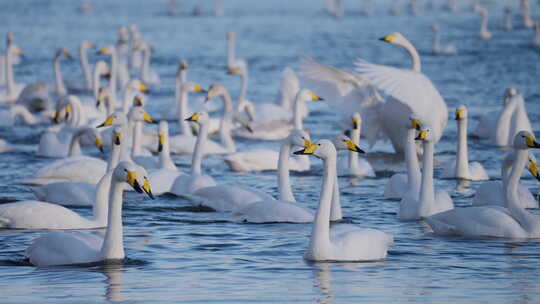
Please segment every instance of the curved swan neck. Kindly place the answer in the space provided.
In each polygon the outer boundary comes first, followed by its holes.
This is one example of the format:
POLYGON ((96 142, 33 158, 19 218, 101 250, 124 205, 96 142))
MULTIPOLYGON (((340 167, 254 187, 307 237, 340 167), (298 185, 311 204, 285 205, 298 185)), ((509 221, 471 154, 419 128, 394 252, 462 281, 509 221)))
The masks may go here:
POLYGON ((504 107, 500 113, 496 125, 496 129, 493 136, 492 140, 495 144, 499 144, 504 143, 503 146, 507 146, 511 143, 508 141, 512 139, 508 136, 511 136, 515 134, 509 134, 508 123, 512 118, 514 112, 517 106, 517 104, 513 96, 504 107))
POLYGON ((150 56, 150 51, 148 48, 144 48, 143 51, 143 60, 141 72, 141 78, 144 82, 145 81, 149 78, 149 74, 150 56))
POLYGON ((168 132, 162 136, 164 136, 164 137, 162 150, 159 155, 159 164, 161 169, 164 169, 177 170, 177 169, 174 163, 171 158, 170 153, 169 135, 168 132))
POLYGON ((294 128, 296 129, 303 130, 303 120, 301 116, 301 104, 306 101, 304 101, 301 97, 301 96, 300 92, 298 92, 295 99, 294 104, 293 112, 294 128))
POLYGON ((194 151, 192 158, 192 163, 191 174, 202 174, 202 161, 204 154, 205 145, 207 140, 208 134, 208 128, 209 128, 208 124, 202 124, 199 132, 194 151))
POLYGON ((230 34, 227 41, 227 63, 228 67, 231 67, 232 66, 235 59, 236 59, 235 54, 236 56, 236 37, 234 33, 230 34))
POLYGON ((118 58, 117 54, 115 50, 113 50, 111 54, 110 74, 109 85, 110 90, 109 94, 109 99, 112 100, 113 104, 117 104, 116 103, 117 95, 116 97, 117 91, 118 71, 119 67, 118 62, 118 58))
POLYGON ((290 182, 289 165, 289 161, 291 146, 289 143, 283 143, 280 149, 278 164, 278 180, 279 200, 294 202, 296 202, 292 189, 290 182))
POLYGON ((107 228, 101 251, 102 256, 106 259, 123 259, 125 256, 123 244, 122 206, 123 202, 122 199, 124 184, 123 182, 116 181, 112 179, 109 192, 109 204, 107 222, 107 228))
POLYGON ((416 150, 415 135, 415 129, 407 129, 407 135, 405 147, 405 157, 407 173, 408 189, 419 189, 420 185, 420 180, 421 176, 419 164, 418 157, 416 150))
POLYGON ((180 90, 180 95, 178 101, 178 120, 180 125, 181 133, 182 135, 187 136, 192 136, 193 134, 191 129, 189 123, 185 120, 188 114, 188 90, 184 88, 181 85, 180 90))
POLYGON ((433 160, 434 146, 433 142, 425 141, 423 147, 424 148, 423 155, 423 164, 421 185, 419 202, 420 206, 420 216, 426 216, 430 214, 432 206, 435 200, 434 188, 433 175, 433 160))
POLYGON ((249 77, 247 67, 246 67, 242 72, 240 75, 241 79, 241 86, 239 98, 238 97, 239 103, 238 103, 240 106, 240 102, 244 100, 246 100, 248 84, 249 77))
MULTIPOLYGON (((358 166, 359 153, 353 151, 349 151, 348 153, 349 167, 349 172, 352 173, 358 172, 359 169, 358 166)), ((359 144, 360 140, 361 127, 357 125, 357 127, 352 129, 351 136, 351 138, 357 146, 359 144)))
MULTIPOLYGON (((132 107, 132 103, 134 95, 133 93, 133 89, 128 83, 125 88, 123 93, 122 110, 125 114, 128 114, 131 107, 132 107)), ((108 110, 109 112, 112 108, 112 112, 111 112, 106 115, 111 115, 115 110, 116 109, 116 105, 112 106, 108 110)), ((109 102, 109 104, 113 104, 111 103, 109 102)))
POLYGON ((412 70, 416 71, 417 72, 421 72, 421 62, 419 54, 414 46, 407 40, 405 40, 401 45, 409 54, 411 57, 412 66, 412 70))
POLYGON ((133 127, 134 127, 133 140, 133 144, 131 156, 133 157, 141 154, 142 129, 143 125, 142 121, 135 121, 133 127))
POLYGON ((81 150, 80 145, 80 139, 84 132, 87 131, 83 128, 76 131, 71 138, 68 155, 69 157, 74 156, 80 154, 81 150))
POLYGON ((12 98, 14 93, 14 88, 15 84, 13 71, 12 60, 12 54, 11 47, 7 47, 4 57, 5 62, 4 63, 5 74, 6 80, 6 86, 7 92, 9 97, 12 98))
POLYGON ((332 192, 331 212, 330 213, 330 221, 337 221, 342 219, 343 218, 342 213, 340 200, 339 185, 337 174, 335 176, 334 184, 334 188, 332 192))
POLYGON ((92 78, 88 61, 86 50, 87 49, 80 45, 79 50, 79 55, 81 67, 82 67, 86 85, 86 89, 91 90, 93 89, 92 82, 92 78))
POLYGON ((455 174, 456 178, 466 179, 470 178, 469 166, 468 153, 467 130, 467 118, 463 118, 458 121, 458 135, 457 156, 455 170, 455 174))
POLYGON ((104 226, 107 222, 108 208, 109 203, 108 199, 109 195, 109 189, 112 177, 112 172, 107 172, 100 180, 97 185, 96 190, 95 201, 93 207, 93 220, 99 224, 104 226))
POLYGON ((55 78, 55 82, 56 94, 60 97, 66 96, 67 92, 62 76, 60 66, 60 56, 56 56, 53 61, 53 67, 55 78))
POLYGON ((336 152, 324 159, 324 170, 323 181, 319 204, 312 228, 310 243, 310 250, 316 249, 315 250, 322 248, 328 248, 330 242, 329 229, 329 224, 331 209, 331 201, 333 193, 336 173, 336 152))
POLYGON ((233 114, 232 112, 225 112, 221 118, 219 134, 220 140, 221 143, 228 152, 234 152, 236 149, 235 143, 231 135, 231 131, 233 124, 232 118, 233 114))
POLYGON ((91 80, 92 84, 92 88, 94 99, 97 99, 98 97, 100 85, 100 78, 103 72, 102 66, 99 62, 95 64, 93 71, 93 76, 92 74, 93 79, 91 80))

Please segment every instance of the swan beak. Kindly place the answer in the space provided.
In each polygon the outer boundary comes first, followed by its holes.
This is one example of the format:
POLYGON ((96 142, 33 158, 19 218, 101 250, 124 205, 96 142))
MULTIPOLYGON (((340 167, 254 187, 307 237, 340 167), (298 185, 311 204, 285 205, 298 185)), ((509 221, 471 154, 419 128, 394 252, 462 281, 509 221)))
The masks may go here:
POLYGON ((530 160, 529 163, 529 171, 536 179, 540 181, 540 178, 538 170, 538 166, 536 162, 532 160, 530 160))
POLYGON ((134 171, 127 171, 127 182, 133 189, 139 193, 142 193, 143 191, 143 190, 137 180, 137 173, 134 171))
POLYGON ((425 130, 420 130, 417 137, 416 136, 415 140, 426 140, 427 138, 427 130, 423 129, 425 130))
POLYGON ((60 112, 58 111, 56 111, 54 116, 53 121, 56 125, 57 124, 60 122, 60 112))
POLYGON ((143 118, 145 122, 155 124, 158 122, 154 120, 153 120, 150 115, 146 112, 143 114, 143 118))
POLYGON ((106 54, 110 54, 110 51, 106 48, 100 48, 102 49, 98 50, 97 54, 106 55, 106 54))
POLYGON ((308 92, 308 94, 310 97, 312 101, 323 101, 324 99, 316 94, 312 92, 308 92))
POLYGON ((199 118, 200 114, 197 112, 193 114, 193 115, 186 119, 184 120, 187 121, 196 122, 199 118))
POLYGON ((150 90, 148 88, 144 83, 140 82, 138 87, 139 91, 144 92, 142 93, 146 93, 150 90))
POLYGON ((96 138, 95 141, 95 145, 103 154, 104 152, 104 146, 102 141, 101 138, 96 138))
POLYGON ((411 119, 412 127, 414 129, 418 131, 422 130, 421 129, 421 124, 420 120, 416 119, 411 119))
POLYGON ((142 188, 147 195, 152 199, 154 199, 155 198, 151 191, 150 184, 148 178, 146 178, 145 176, 144 181, 142 188))
POLYGON ((455 120, 459 120, 463 119, 465 115, 463 114, 465 114, 463 109, 456 109, 455 116, 455 120))
MULTIPOLYGON (((313 143, 309 142, 309 146, 299 151, 294 152, 293 154, 298 155, 310 155, 314 153, 318 145, 313 143)), ((305 146, 306 144, 307 140, 306 142, 305 140, 305 146)))
POLYGON ((97 128, 110 126, 112 125, 114 120, 114 116, 112 115, 108 117, 107 117, 105 121, 101 124, 97 126, 97 128))
POLYGON ((110 80, 111 74, 110 72, 105 72, 107 73, 103 73, 102 75, 105 79, 110 80))
POLYGON ((254 133, 254 131, 250 124, 248 123, 242 123, 242 126, 246 129, 249 131, 247 132, 254 133))
POLYGON ((237 68, 229 68, 227 72, 228 75, 235 75, 239 73, 239 69, 237 68))
POLYGON ((540 148, 540 144, 538 144, 533 136, 526 136, 526 143, 529 148, 540 148))
POLYGON ((365 153, 365 151, 360 148, 356 145, 354 141, 349 139, 350 140, 344 140, 345 144, 346 143, 348 150, 355 152, 361 153, 365 153))
POLYGON ((144 101, 142 97, 138 95, 134 97, 134 105, 140 107, 144 106, 143 105, 143 101, 144 101))
POLYGON ((68 59, 73 60, 73 58, 71 54, 66 50, 63 52, 63 56, 67 57, 68 59))
POLYGON ((163 135, 158 135, 158 152, 162 152, 163 151, 163 147, 164 137, 163 135))
POLYGON ((206 93, 207 91, 200 86, 201 85, 195 84, 194 87, 194 91, 198 93, 206 93))
POLYGON ((360 119, 361 118, 355 117, 351 119, 353 120, 352 121, 353 129, 357 130, 357 128, 358 130, 361 122, 360 119))
POLYGON ((188 67, 187 62, 182 61, 181 63, 180 61, 179 68, 181 70, 186 70, 188 67))
POLYGON ((121 133, 119 132, 115 132, 114 135, 114 144, 116 145, 120 145, 121 143, 121 133))
POLYGON ((395 37, 395 35, 393 34, 391 34, 386 36, 378 39, 380 40, 381 41, 382 41, 390 43, 395 37))

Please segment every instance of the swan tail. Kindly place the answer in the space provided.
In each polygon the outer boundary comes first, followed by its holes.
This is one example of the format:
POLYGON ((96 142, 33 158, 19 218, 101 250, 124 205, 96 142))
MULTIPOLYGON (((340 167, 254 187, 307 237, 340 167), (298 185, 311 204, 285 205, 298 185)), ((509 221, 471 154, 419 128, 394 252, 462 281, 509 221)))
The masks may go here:
POLYGON ((0 217, 0 228, 8 228, 10 226, 11 222, 11 220, 7 218, 3 217, 0 217))

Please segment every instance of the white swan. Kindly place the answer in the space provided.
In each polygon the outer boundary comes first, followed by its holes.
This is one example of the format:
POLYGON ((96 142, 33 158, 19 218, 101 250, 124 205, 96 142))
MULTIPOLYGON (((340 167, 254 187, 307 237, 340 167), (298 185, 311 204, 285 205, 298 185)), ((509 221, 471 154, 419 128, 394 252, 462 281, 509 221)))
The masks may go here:
POLYGON ((421 176, 420 169, 415 141, 416 135, 416 131, 421 129, 421 121, 414 115, 410 115, 410 123, 406 124, 407 134, 406 138, 404 140, 405 152, 404 154, 406 166, 406 174, 400 173, 394 174, 388 181, 385 187, 384 196, 386 198, 402 198, 409 193, 413 192, 419 194, 421 176))
POLYGON ((481 24, 480 27, 479 38, 483 40, 488 40, 492 38, 492 33, 488 30, 489 14, 488 10, 487 9, 483 7, 477 6, 474 10, 479 13, 482 18, 481 24))
POLYGON ((445 55, 456 54, 457 52, 457 48, 452 44, 445 45, 441 45, 440 40, 440 28, 438 24, 434 24, 431 26, 433 33, 432 51, 434 54, 441 55, 445 55))
POLYGON ((107 227, 104 238, 94 234, 79 232, 68 233, 66 232, 54 232, 43 235, 34 240, 30 246, 26 251, 26 255, 33 265, 41 267, 57 265, 64 265, 90 263, 108 260, 123 259, 125 256, 123 244, 122 209, 122 196, 125 182, 141 194, 144 190, 151 198, 152 196, 148 180, 143 169, 139 168, 132 164, 127 162, 121 162, 112 173, 112 178, 109 196, 109 205, 107 219, 107 227))
POLYGON ((505 207, 495 206, 485 206, 461 208, 457 208, 431 216, 425 219, 436 235, 457 235, 472 238, 494 237, 505 238, 536 238, 540 237, 540 219, 536 216, 528 212, 520 206, 519 200, 518 187, 520 177, 528 159, 528 148, 540 148, 533 135, 527 131, 521 131, 515 137, 513 144, 516 155, 512 170, 505 186, 505 207))
MULTIPOLYGON (((370 163, 364 158, 359 158, 357 151, 348 151, 348 158, 338 158, 337 166, 338 174, 339 176, 362 177, 375 177, 375 173, 370 163)), ((352 143, 358 145, 360 141, 361 125, 361 115, 357 112, 352 115, 351 122, 352 120, 352 127, 350 131, 352 143)))
POLYGON ((504 14, 502 28, 507 31, 511 31, 513 30, 512 17, 512 9, 509 7, 505 7, 504 10, 504 14))
POLYGON ((134 46, 134 50, 141 50, 143 54, 143 60, 141 69, 140 78, 144 83, 149 84, 156 85, 160 83, 160 79, 158 74, 150 68, 150 57, 153 49, 148 43, 140 41, 134 46))
MULTIPOLYGON (((496 205, 505 207, 504 191, 503 189, 507 182, 508 177, 512 169, 516 156, 515 150, 511 150, 504 159, 501 168, 501 181, 487 181, 483 183, 476 189, 472 204, 473 206, 496 205)), ((519 198, 519 203, 522 208, 539 208, 539 202, 533 195, 530 190, 520 184, 517 189, 519 198)), ((538 180, 540 177, 536 160, 532 152, 529 152, 528 162, 527 162, 526 167, 531 174, 538 180)))
MULTIPOLYGON (((276 170, 278 167, 279 152, 269 149, 255 149, 255 150, 231 153, 225 156, 224 159, 231 170, 237 172, 263 171, 276 170)), ((302 120, 299 114, 300 108, 300 104, 305 104, 306 101, 322 100, 322 98, 310 91, 302 88, 298 93, 295 99, 294 116, 294 129, 303 130, 302 120)), ((302 157, 291 158, 289 168, 293 171, 306 171, 310 169, 310 160, 304 156, 302 157)))
POLYGON ((96 146, 103 152, 103 146, 100 134, 93 128, 83 127, 76 130, 70 139, 69 150, 68 157, 57 160, 41 168, 31 178, 23 180, 24 184, 42 185, 58 181, 76 181, 87 182, 95 184, 105 174, 107 165, 103 160, 92 157, 82 155, 78 155, 74 152, 78 149, 80 138, 83 136, 87 136, 93 139, 96 146))
POLYGON ((110 73, 109 85, 110 97, 109 95, 110 101, 108 101, 116 105, 117 97, 117 86, 119 70, 119 60, 117 51, 114 45, 109 45, 98 50, 98 54, 107 55, 111 57, 111 60, 109 65, 110 73))
POLYGON ((335 184, 337 154, 334 145, 329 140, 322 140, 300 151, 295 152, 296 154, 313 155, 322 159, 324 163, 324 172, 323 181, 319 204, 313 225, 308 249, 304 256, 307 260, 320 261, 357 261, 378 260, 386 258, 388 248, 393 242, 393 237, 381 231, 373 229, 363 229, 353 226, 347 226, 347 229, 330 229, 331 201, 335 184))
POLYGON ((513 139, 518 132, 522 130, 532 132, 531 124, 527 114, 523 97, 514 90, 510 90, 507 98, 505 98, 505 105, 496 116, 496 121, 494 127, 490 133, 490 140, 492 144, 500 147, 511 146, 513 142, 513 139))
MULTIPOLYGON (((93 206, 95 201, 98 186, 94 183, 82 182, 61 181, 59 182, 52 182, 39 187, 33 187, 32 190, 38 200, 62 205, 93 206)), ((124 136, 122 134, 123 131, 121 126, 114 126, 112 150, 109 157, 106 170, 108 172, 116 167, 119 161, 121 152, 121 148, 120 146, 124 136)), ((108 182, 104 183, 109 187, 108 186, 108 182)), ((104 192, 108 192, 108 189, 104 192)))
POLYGON ((96 48, 95 44, 87 41, 81 41, 79 45, 79 60, 81 67, 84 81, 80 81, 77 85, 67 82, 67 88, 70 93, 92 93, 94 89, 93 84, 93 78, 91 70, 88 60, 87 53, 88 49, 94 49, 96 48))
MULTIPOLYGON (((504 108, 508 105, 511 99, 518 94, 517 90, 514 88, 508 88, 505 92, 503 98, 502 109, 490 111, 482 115, 476 127, 471 134, 482 139, 488 139, 494 136, 495 131, 497 128, 497 124, 502 112, 504 112, 504 108)), ((500 123, 505 123, 504 127, 509 128, 510 119, 503 119, 500 123)))
POLYGON ((416 114, 425 124, 431 126, 432 138, 435 143, 439 141, 447 124, 448 114, 446 103, 432 83, 421 71, 420 56, 412 44, 401 33, 394 33, 381 38, 382 41, 402 47, 410 54, 412 62, 412 70, 395 68, 381 65, 371 64, 361 60, 356 63, 358 72, 369 80, 371 84, 384 91, 394 98, 388 98, 382 107, 379 119, 383 122, 382 127, 398 152, 403 150, 403 140, 406 136, 406 132, 403 128, 412 113, 416 114))
POLYGON ((458 139, 456 155, 456 159, 449 164, 445 164, 441 177, 444 178, 453 178, 471 180, 477 181, 482 180, 489 180, 489 176, 480 162, 473 162, 469 163, 468 158, 467 130, 468 120, 467 108, 463 105, 460 105, 456 110, 455 115, 455 119, 458 125, 458 139))
POLYGON ((428 216, 448 210, 453 208, 453 201, 447 192, 443 190, 435 191, 434 187, 433 172, 434 137, 428 127, 420 131, 417 139, 422 140, 424 152, 423 153, 421 185, 420 186, 420 193, 414 190, 406 194, 401 200, 398 215, 398 219, 402 221, 410 221, 419 220, 428 216))
MULTIPOLYGON (((6 76, 5 61, 6 63, 5 53, 0 53, 0 85, 6 85, 6 76)), ((12 56, 12 64, 16 65, 20 63, 21 61, 21 57, 16 53, 22 52, 20 48, 16 45, 15 46, 15 48, 11 48, 11 52, 16 52, 10 56, 12 56)), ((12 35, 10 31, 7 35, 6 41, 8 45, 11 44, 15 44, 12 41, 12 35)))
POLYGON ((60 58, 65 57, 71 60, 73 59, 70 53, 67 49, 63 48, 56 49, 56 52, 53 61, 53 70, 55 78, 55 93, 57 97, 61 98, 67 95, 68 91, 62 76, 60 65, 60 58))
POLYGON ((217 185, 211 176, 202 173, 202 160, 205 153, 205 146, 208 134, 208 124, 209 118, 207 112, 197 112, 187 119, 190 121, 196 122, 200 128, 192 158, 192 165, 190 174, 186 175, 180 175, 175 181, 170 192, 179 196, 186 196, 191 194, 200 188, 213 186, 217 185))
POLYGON ((531 17, 530 9, 529 0, 520 0, 520 7, 522 11, 522 18, 523 26, 526 28, 531 28, 534 26, 534 22, 532 18, 531 17))
POLYGON ((158 150, 159 167, 153 170, 149 170, 149 176, 151 181, 151 185, 155 195, 159 195, 170 191, 176 179, 183 173, 179 171, 170 156, 169 139, 169 132, 168 123, 165 121, 159 121, 158 138, 158 150))
POLYGON ((27 107, 18 104, 14 104, 6 108, 0 108, 0 126, 28 125, 32 125, 46 123, 50 122, 51 118, 43 115, 36 115, 30 112, 27 107))
POLYGON ((0 102, 5 103, 12 103, 16 101, 26 85, 20 84, 15 82, 14 78, 13 67, 13 63, 15 56, 21 56, 23 53, 21 49, 17 45, 13 43, 9 43, 4 54, 4 66, 3 64, 5 79, 5 87, 0 90, 0 102))

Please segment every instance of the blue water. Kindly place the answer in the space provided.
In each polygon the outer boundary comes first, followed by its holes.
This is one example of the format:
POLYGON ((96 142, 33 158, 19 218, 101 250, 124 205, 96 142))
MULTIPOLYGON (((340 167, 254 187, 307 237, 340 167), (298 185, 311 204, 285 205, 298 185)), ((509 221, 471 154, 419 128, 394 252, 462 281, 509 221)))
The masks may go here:
MULTIPOLYGON (((377 178, 360 180, 340 179, 345 222, 379 229, 394 235, 395 241, 386 260, 374 263, 309 263, 302 259, 312 225, 278 224, 253 225, 235 222, 226 214, 196 210, 185 200, 165 195, 152 200, 133 193, 126 193, 124 207, 124 229, 127 260, 122 264, 88 267, 59 267, 39 269, 29 265, 24 256, 25 248, 43 232, 0 230, 0 303, 69 303, 119 301, 135 302, 208 303, 268 302, 287 303, 400 303, 404 302, 463 303, 479 302, 502 303, 540 303, 538 276, 540 265, 540 245, 537 241, 519 242, 438 237, 431 235, 423 222, 400 222, 396 220, 398 202, 381 197, 390 171, 381 171, 377 178)), ((173 101, 174 76, 179 58, 190 62, 189 78, 206 86, 216 82, 222 83, 236 95, 239 87, 238 78, 225 75, 225 31, 236 31, 238 40, 237 55, 249 60, 251 77, 249 98, 254 101, 272 101, 277 91, 281 69, 288 65, 296 67, 301 56, 307 54, 325 63, 352 69, 354 60, 360 58, 373 62, 405 67, 410 61, 403 51, 375 39, 399 29, 417 46, 422 56, 423 70, 437 86, 452 111, 459 103, 469 106, 470 130, 481 115, 500 106, 505 87, 516 86, 526 99, 529 116, 535 129, 540 128, 539 52, 531 48, 532 31, 519 28, 515 17, 516 31, 504 32, 499 29, 504 1, 481 1, 492 12, 491 27, 494 37, 490 42, 476 39, 479 17, 470 11, 468 1, 457 1, 462 11, 454 15, 440 9, 426 11, 423 1, 418 1, 420 16, 412 17, 404 13, 396 18, 387 14, 391 0, 371 1, 375 16, 365 17, 359 15, 359 1, 346 3, 350 9, 343 20, 332 19, 322 11, 322 0, 225 1, 225 17, 187 16, 198 1, 177 1, 183 15, 170 18, 166 13, 167 1, 94 1, 94 11, 87 15, 79 13, 77 1, 3 1, 0 5, 0 35, 11 30, 27 58, 15 68, 17 82, 29 83, 40 80, 52 84, 51 58, 56 47, 68 47, 75 55, 79 40, 91 40, 102 46, 115 42, 117 27, 137 23, 144 39, 156 47, 151 66, 161 75, 161 85, 149 94, 148 111, 156 117, 168 110, 173 101), (460 52, 455 56, 435 56, 431 54, 431 26, 434 22, 440 23, 444 40, 455 44, 460 52)), ((16 150, 0 155, 0 202, 33 199, 31 190, 18 182, 51 160, 34 156, 39 135, 46 126, 18 128, 0 128, 0 137, 16 145, 16 150)), ((277 194, 274 173, 232 174, 217 155, 205 158, 206 170, 220 183, 241 184, 277 194)), ((310 105, 313 113, 304 123, 314 139, 331 137, 340 132, 337 123, 342 113, 324 103, 310 105)), ((309 173, 293 174, 294 191, 298 200, 314 210, 318 201, 322 170, 320 160, 313 159, 313 168, 309 173)), ((470 158, 483 163, 491 176, 498 177, 503 152, 482 142, 470 140, 470 158)), ((437 164, 443 163, 455 153, 456 123, 450 120, 443 139, 437 146, 437 164)), ((450 192, 457 206, 470 205, 472 193, 454 193, 455 181, 439 181, 435 185, 450 192)), ((371 149, 363 143, 371 161, 388 162, 389 144, 380 143, 371 149)), ((78 80, 81 76, 77 62, 66 62, 62 67, 66 79, 78 80)), ((239 141, 239 150, 261 147, 278 147, 279 142, 258 143, 239 141)), ((175 162, 183 171, 189 167, 191 158, 173 156, 175 162)), ((525 175, 522 183, 536 193, 540 188, 536 181, 525 175)), ((205 1, 200 5, 208 15, 215 2, 205 1)), ((77 212, 90 216, 90 210, 81 208, 77 212)), ((539 4, 532 2, 533 11, 538 12, 539 4)), ((87 150, 91 155, 100 156, 94 150, 87 150)), ((446 1, 434 1, 439 6, 446 1)), ((517 0, 512 5, 517 12, 517 0)))

